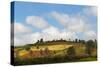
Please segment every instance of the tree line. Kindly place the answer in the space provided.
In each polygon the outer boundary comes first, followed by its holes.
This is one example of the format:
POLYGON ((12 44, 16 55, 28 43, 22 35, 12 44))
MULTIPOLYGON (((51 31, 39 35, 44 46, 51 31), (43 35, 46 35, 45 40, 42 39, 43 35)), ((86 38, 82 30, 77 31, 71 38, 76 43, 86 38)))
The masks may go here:
MULTIPOLYGON (((60 42, 61 41, 61 42, 71 42, 72 43, 73 42, 73 43, 82 43, 85 44, 87 41, 86 40, 77 39, 77 38, 73 40, 71 40, 71 39, 65 40, 61 38, 61 39, 58 40, 52 40, 52 41, 44 41, 42 37, 40 40, 37 40, 37 42, 36 42, 37 45, 38 43, 45 43, 45 42, 60 42)), ((97 41, 96 39, 94 41, 92 40, 94 42, 96 43, 97 41)), ((89 41, 89 40, 88 41, 89 41)))

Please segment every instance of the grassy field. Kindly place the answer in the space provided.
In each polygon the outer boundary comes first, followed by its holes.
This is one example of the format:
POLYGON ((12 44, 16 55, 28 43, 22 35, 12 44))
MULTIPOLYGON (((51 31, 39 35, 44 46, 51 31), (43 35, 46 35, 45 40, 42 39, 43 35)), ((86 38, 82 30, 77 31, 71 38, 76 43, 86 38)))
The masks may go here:
POLYGON ((45 48, 48 48, 49 51, 55 51, 55 54, 52 55, 64 55, 65 51, 64 53, 64 50, 69 48, 70 47, 74 45, 61 44, 57 44, 59 45, 41 45, 43 46, 40 45, 37 49, 37 46, 33 46, 29 48, 31 49, 27 50, 19 48, 17 48, 14 50, 20 52, 17 54, 21 57, 28 57, 24 55, 29 55, 29 52, 30 50, 34 52, 40 52, 38 51, 43 50, 44 52, 45 48))
POLYGON ((42 49, 43 51, 46 47, 47 48, 50 50, 54 50, 52 51, 56 50, 54 51, 59 50, 63 50, 63 49, 71 47, 73 45, 61 44, 58 44, 54 45, 49 45, 39 46, 39 48, 38 50, 36 46, 31 47, 31 50, 35 51, 36 49, 36 51, 42 49))
POLYGON ((25 64, 23 65, 27 64, 25 65, 30 64, 37 64, 41 63, 39 64, 44 63, 42 64, 47 63, 52 63, 65 62, 69 62, 84 61, 94 61, 98 59, 94 56, 96 56, 96 50, 95 48, 92 52, 92 57, 90 57, 86 56, 86 53, 85 48, 86 50, 85 44, 79 43, 72 43, 68 44, 70 43, 64 43, 66 42, 62 43, 64 42, 60 43, 56 43, 58 44, 54 43, 50 43, 52 44, 51 46, 49 42, 49 44, 45 45, 47 44, 43 45, 44 44, 40 45, 38 43, 38 47, 36 44, 32 46, 28 47, 27 51, 26 48, 28 46, 14 48, 14 56, 15 60, 14 64, 18 65, 22 65, 21 63, 25 64), (75 50, 75 57, 69 58, 67 52, 70 47, 73 47, 75 50), (42 55, 41 53, 42 51, 42 55), (20 64, 19 62, 20 60, 20 64))

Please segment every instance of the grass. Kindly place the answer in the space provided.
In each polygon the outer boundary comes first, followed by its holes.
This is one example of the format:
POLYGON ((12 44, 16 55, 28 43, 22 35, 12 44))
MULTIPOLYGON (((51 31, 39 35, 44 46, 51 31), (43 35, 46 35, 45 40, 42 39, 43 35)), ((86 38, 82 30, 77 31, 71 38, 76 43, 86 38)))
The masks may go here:
POLYGON ((15 58, 15 60, 14 64, 17 65, 26 65, 39 64, 44 64, 57 63, 65 63, 74 62, 78 62, 91 61, 96 61, 98 59, 95 57, 88 57, 86 58, 87 57, 83 58, 80 59, 75 57, 70 59, 68 57, 64 56, 57 56, 53 57, 45 57, 35 58, 27 59, 23 59, 15 58))
POLYGON ((58 50, 63 50, 63 49, 71 47, 73 45, 61 44, 58 44, 54 45, 45 45, 39 46, 39 49, 36 48, 36 46, 31 47, 31 50, 35 51, 39 51, 40 49, 44 50, 45 48, 49 48, 47 49, 55 51, 58 50))
MULTIPOLYGON (((59 43, 55 44, 50 45, 50 44, 45 45, 41 45, 37 44, 39 45, 37 49, 37 46, 33 45, 33 47, 31 44, 31 48, 30 46, 29 50, 24 49, 24 47, 20 48, 22 47, 18 47, 14 49, 16 52, 19 51, 19 58, 15 58, 16 61, 15 62, 16 65, 21 65, 36 64, 42 64, 46 63, 44 64, 49 63, 55 63, 70 62, 74 62, 89 61, 96 61, 97 59, 97 57, 86 57, 82 57, 85 53, 85 45, 81 43, 74 43, 76 44, 72 43, 71 44, 65 43, 60 44, 62 43, 57 44, 59 43), (34 53, 34 51, 38 51, 42 50, 40 49, 45 50, 45 48, 47 48, 55 53, 52 53, 52 57, 51 55, 47 57, 46 56, 42 57, 37 57, 37 55, 34 59, 33 55, 30 60, 30 54, 29 52, 31 49, 34 53), (69 57, 68 59, 67 52, 68 48, 71 47, 72 45, 75 49, 75 51, 77 55, 79 58, 77 58, 75 57, 70 59, 69 57), (20 57, 21 56, 25 59, 20 59, 20 57), (29 57, 29 58, 25 58, 28 57, 29 57)), ((94 56, 97 54, 95 53, 96 51, 95 49, 93 53, 94 55, 94 56)))
POLYGON ((83 58, 79 60, 81 61, 96 61, 98 59, 95 57, 86 57, 88 58, 83 58))

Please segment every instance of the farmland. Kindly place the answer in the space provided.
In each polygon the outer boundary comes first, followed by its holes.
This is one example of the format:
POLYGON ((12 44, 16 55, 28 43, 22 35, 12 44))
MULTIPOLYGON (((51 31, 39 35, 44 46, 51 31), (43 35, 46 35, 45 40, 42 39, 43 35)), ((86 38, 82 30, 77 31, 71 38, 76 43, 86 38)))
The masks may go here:
POLYGON ((96 55, 97 51, 96 52, 97 48, 95 47, 92 48, 90 52, 91 52, 91 56, 88 55, 90 54, 86 54, 86 44, 81 42, 75 42, 59 41, 53 41, 51 42, 44 42, 32 44, 19 47, 15 47, 14 50, 14 64, 16 65, 20 65, 27 64, 25 65, 30 64, 35 64, 50 63, 54 63, 65 62, 69 62, 84 61, 92 61, 97 60, 96 57, 97 53, 96 55))

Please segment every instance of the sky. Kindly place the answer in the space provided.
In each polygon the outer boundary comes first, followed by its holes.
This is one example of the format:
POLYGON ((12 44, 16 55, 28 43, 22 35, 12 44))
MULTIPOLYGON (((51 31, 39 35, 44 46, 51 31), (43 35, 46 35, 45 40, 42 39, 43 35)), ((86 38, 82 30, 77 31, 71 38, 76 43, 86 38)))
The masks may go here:
POLYGON ((93 6, 74 5, 60 4, 41 3, 27 2, 14 2, 13 8, 11 9, 15 11, 10 13, 15 13, 11 15, 12 17, 12 24, 14 24, 14 45, 17 46, 21 46, 27 44, 31 44, 36 42, 40 39, 43 38, 44 41, 49 41, 62 39, 66 40, 70 39, 73 40, 77 38, 78 39, 86 40, 93 39, 97 39, 97 7, 93 6))

